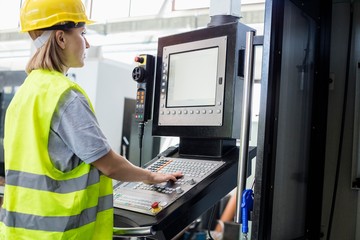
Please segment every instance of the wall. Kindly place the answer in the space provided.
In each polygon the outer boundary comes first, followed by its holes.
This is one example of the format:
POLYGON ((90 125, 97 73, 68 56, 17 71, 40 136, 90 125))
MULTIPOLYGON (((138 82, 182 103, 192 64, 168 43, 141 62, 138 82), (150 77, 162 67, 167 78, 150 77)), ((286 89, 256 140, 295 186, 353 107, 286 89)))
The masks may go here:
POLYGON ((133 66, 122 63, 100 58, 91 58, 86 60, 85 66, 82 68, 70 70, 69 75, 71 77, 86 91, 94 106, 97 118, 100 126, 114 151, 120 153, 122 130, 124 106, 125 98, 135 98, 136 90, 136 83, 131 76, 133 66))

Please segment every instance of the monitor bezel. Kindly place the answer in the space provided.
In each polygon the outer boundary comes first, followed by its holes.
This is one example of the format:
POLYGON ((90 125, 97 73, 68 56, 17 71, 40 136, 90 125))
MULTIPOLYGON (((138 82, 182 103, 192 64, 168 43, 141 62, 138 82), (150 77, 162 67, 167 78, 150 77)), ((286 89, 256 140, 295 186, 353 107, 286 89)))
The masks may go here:
POLYGON ((242 105, 243 76, 241 72, 244 61, 242 52, 245 47, 246 43, 245 33, 253 29, 238 22, 220 25, 162 37, 158 39, 157 57, 154 98, 152 132, 153 136, 165 136, 180 137, 180 142, 184 142, 184 138, 191 139, 206 139, 207 142, 210 139, 238 139, 240 135, 240 128, 242 105), (161 94, 162 65, 163 47, 174 45, 208 39, 217 38, 217 37, 227 36, 226 57, 225 90, 223 112, 223 124, 220 126, 164 126, 158 124, 160 94, 161 94))
MULTIPOLYGON (((161 126, 221 126, 223 123, 223 112, 224 100, 225 80, 226 62, 227 40, 227 35, 213 38, 166 46, 163 48, 162 63, 161 90, 161 95, 158 108, 159 108, 158 124, 161 126), (217 66, 216 75, 214 79, 216 81, 215 86, 215 100, 213 105, 202 105, 180 106, 168 106, 169 82, 173 81, 169 77, 171 56, 179 54, 200 51, 217 48, 217 66)), ((203 89, 197 89, 200 91, 203 89)))

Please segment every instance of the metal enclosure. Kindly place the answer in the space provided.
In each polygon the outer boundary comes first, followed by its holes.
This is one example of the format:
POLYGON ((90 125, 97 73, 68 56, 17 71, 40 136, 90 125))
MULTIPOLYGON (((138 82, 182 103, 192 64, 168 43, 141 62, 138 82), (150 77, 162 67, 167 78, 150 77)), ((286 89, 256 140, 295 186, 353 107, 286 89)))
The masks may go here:
POLYGON ((263 63, 262 67, 261 92, 261 101, 258 136, 258 146, 255 182, 255 196, 253 218, 252 239, 320 239, 320 229, 323 173, 325 157, 326 115, 328 82, 330 30, 331 2, 327 3, 320 1, 276 1, 266 1, 263 63))
MULTIPOLYGON (((245 47, 245 36, 246 32, 252 29, 237 22, 217 26, 165 37, 159 39, 157 66, 154 106, 153 123, 153 135, 160 136, 177 136, 187 138, 194 138, 233 139, 239 138, 240 128, 240 121, 242 98, 243 76, 239 70, 239 66, 243 66, 243 56, 241 52, 245 47), (225 87, 223 99, 223 108, 222 112, 223 117, 222 124, 218 126, 206 126, 202 125, 192 126, 189 124, 180 126, 178 125, 164 125, 159 124, 160 105, 160 101, 159 97, 162 91, 160 82, 163 76, 163 64, 162 59, 164 47, 174 45, 190 42, 195 42, 201 40, 219 37, 227 36, 226 57, 226 66, 224 83, 225 87)), ((198 91, 203 90, 199 87, 198 91)))

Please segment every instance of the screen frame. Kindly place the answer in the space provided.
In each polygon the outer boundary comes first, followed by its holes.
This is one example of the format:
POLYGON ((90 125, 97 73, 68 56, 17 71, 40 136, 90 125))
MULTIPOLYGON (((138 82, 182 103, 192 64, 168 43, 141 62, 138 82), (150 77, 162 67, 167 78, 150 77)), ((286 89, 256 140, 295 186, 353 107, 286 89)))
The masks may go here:
POLYGON ((239 22, 230 23, 199 29, 192 31, 161 37, 158 39, 158 43, 155 80, 154 85, 154 94, 153 117, 152 132, 153 136, 163 136, 180 137, 180 142, 184 142, 184 139, 238 139, 240 136, 241 114, 242 110, 243 83, 244 76, 241 70, 244 69, 244 54, 242 54, 246 46, 246 32, 255 30, 239 22), (210 39, 223 36, 227 36, 226 57, 226 69, 223 111, 223 124, 219 126, 166 126, 159 124, 159 109, 161 97, 163 70, 163 48, 169 46, 208 39, 210 39))
POLYGON ((158 124, 162 126, 221 126, 223 123, 224 98, 225 86, 226 63, 227 41, 227 35, 213 38, 167 46, 163 46, 162 63, 161 90, 160 94, 161 94, 158 108, 159 108, 158 124), (215 100, 214 105, 179 106, 168 106, 167 103, 169 94, 168 90, 170 78, 169 77, 170 64, 171 56, 173 55, 204 50, 216 48, 218 49, 217 60, 217 65, 215 91, 215 100))

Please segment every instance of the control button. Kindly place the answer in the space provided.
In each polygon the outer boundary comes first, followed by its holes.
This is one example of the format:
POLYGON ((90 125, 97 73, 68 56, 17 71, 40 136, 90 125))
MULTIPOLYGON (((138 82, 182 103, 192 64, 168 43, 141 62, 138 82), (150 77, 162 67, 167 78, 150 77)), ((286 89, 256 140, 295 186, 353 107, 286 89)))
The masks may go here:
POLYGON ((154 202, 153 204, 152 202, 151 208, 154 208, 152 209, 157 208, 159 207, 159 203, 158 202, 154 202))
POLYGON ((217 113, 220 114, 221 112, 220 108, 218 111, 217 109, 217 113))
POLYGON ((182 114, 182 111, 180 110, 179 109, 178 114, 182 114))
POLYGON ((164 111, 161 111, 160 114, 163 115, 164 115, 164 111))
POLYGON ((195 112, 192 110, 190 110, 190 114, 193 114, 195 112))
POLYGON ((187 183, 191 185, 193 185, 197 182, 192 178, 188 180, 187 183))
POLYGON ((186 110, 184 110, 184 114, 187 114, 189 112, 186 110))
POLYGON ((206 114, 206 110, 202 110, 202 113, 205 114, 206 114))
POLYGON ((221 106, 222 104, 222 102, 218 102, 218 105, 221 106))
POLYGON ((213 110, 209 110, 209 113, 212 114, 213 112, 213 110))
POLYGON ((181 187, 177 187, 175 190, 177 194, 180 194, 184 192, 184 191, 181 187))
POLYGON ((151 204, 151 211, 152 213, 156 213, 160 212, 162 208, 159 206, 159 202, 155 202, 151 204))
POLYGON ((196 110, 196 114, 200 114, 200 111, 198 110, 196 110))
POLYGON ((134 60, 136 62, 140 63, 144 63, 144 59, 145 61, 144 57, 142 57, 136 56, 134 60))
POLYGON ((176 113, 176 111, 173 110, 172 113, 174 116, 176 113))

